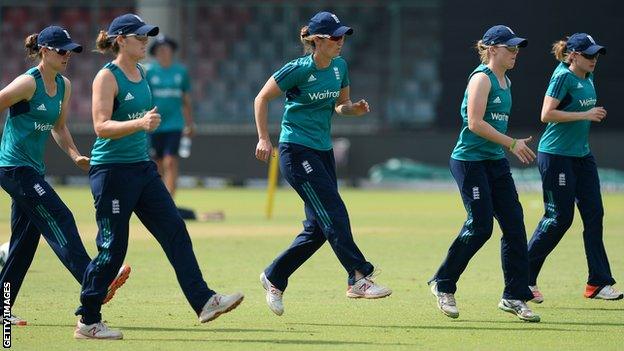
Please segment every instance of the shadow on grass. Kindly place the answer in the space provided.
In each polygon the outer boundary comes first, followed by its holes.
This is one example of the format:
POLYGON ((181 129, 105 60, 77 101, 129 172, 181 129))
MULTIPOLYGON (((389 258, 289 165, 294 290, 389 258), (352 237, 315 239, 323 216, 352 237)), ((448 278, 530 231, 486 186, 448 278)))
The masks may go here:
MULTIPOLYGON (((600 322, 594 322, 590 321, 584 322, 574 322, 564 321, 549 320, 538 323, 540 325, 559 325, 582 326, 586 327, 591 326, 596 326, 617 327, 624 327, 624 323, 600 322)), ((475 320, 463 320, 455 322, 465 322, 486 323, 517 323, 513 321, 497 321, 475 320)))
MULTIPOLYGON (((199 326, 190 328, 173 328, 161 327, 139 326, 125 326, 112 324, 111 328, 121 330, 122 332, 131 330, 134 331, 159 332, 199 332, 203 333, 210 332, 219 333, 217 332, 232 333, 245 333, 249 332, 266 333, 310 333, 310 331, 306 331, 298 330, 300 331, 276 329, 231 328, 212 328, 203 326, 199 326)), ((63 324, 29 324, 28 327, 60 327, 75 328, 75 325, 63 324)))
POLYGON ((246 343, 250 344, 254 343, 267 344, 298 345, 352 345, 385 346, 418 346, 418 344, 400 343, 382 343, 359 341, 324 340, 312 339, 296 339, 292 340, 282 339, 205 339, 171 339, 159 338, 129 339, 129 338, 125 341, 152 341, 187 342, 208 342, 239 343, 246 343))
POLYGON ((294 325, 316 326, 337 327, 346 327, 350 328, 354 327, 369 328, 417 330, 479 330, 502 331, 526 331, 530 332, 539 331, 550 331, 573 332, 578 332, 578 329, 571 329, 547 327, 541 327, 539 323, 528 323, 520 321, 514 322, 482 321, 468 320, 463 320, 459 321, 454 321, 447 325, 416 325, 412 326, 404 325, 369 325, 347 324, 304 323, 288 323, 294 325), (460 324, 467 322, 490 323, 513 323, 519 325, 516 327, 472 326, 460 324))
POLYGON ((579 307, 551 307, 543 306, 545 307, 540 306, 539 309, 563 310, 584 311, 605 311, 620 312, 624 311, 624 308, 616 308, 594 307, 585 308, 579 307))

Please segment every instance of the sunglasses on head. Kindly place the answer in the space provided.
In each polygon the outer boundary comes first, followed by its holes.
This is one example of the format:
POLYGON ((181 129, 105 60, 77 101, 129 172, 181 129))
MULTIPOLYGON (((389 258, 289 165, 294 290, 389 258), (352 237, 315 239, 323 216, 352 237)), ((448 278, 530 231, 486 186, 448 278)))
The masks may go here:
POLYGON ((508 50, 509 52, 514 53, 519 52, 519 49, 521 49, 517 46, 498 45, 497 45, 497 47, 502 47, 508 50))
POLYGON ((148 40, 148 36, 146 35, 140 35, 133 33, 132 34, 128 34, 124 36, 127 37, 135 37, 137 40, 142 41, 146 41, 148 40))
POLYGON ((586 59, 591 60, 596 59, 599 55, 599 53, 591 54, 593 55, 582 53, 580 53, 582 57, 583 56, 586 59))
POLYGON ((337 42, 344 38, 344 36, 336 36, 324 35, 320 35, 319 37, 333 41, 337 42))
POLYGON ((43 46, 46 48, 52 51, 55 51, 58 55, 63 56, 67 55, 69 51, 64 49, 55 48, 47 46, 43 46))

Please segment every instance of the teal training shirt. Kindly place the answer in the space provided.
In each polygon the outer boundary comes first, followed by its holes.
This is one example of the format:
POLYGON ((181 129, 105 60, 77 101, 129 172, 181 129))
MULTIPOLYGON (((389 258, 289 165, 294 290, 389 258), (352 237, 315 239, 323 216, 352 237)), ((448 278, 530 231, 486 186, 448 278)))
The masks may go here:
POLYGON ((190 92, 190 79, 186 68, 182 64, 175 63, 170 66, 165 68, 157 62, 151 62, 147 67, 146 74, 147 80, 152 92, 152 101, 154 105, 158 107, 158 111, 161 115, 161 124, 153 133, 176 131, 182 131, 185 124, 183 112, 183 94, 190 92))
MULTIPOLYGON (((461 106, 462 128, 456 145, 451 156, 455 160, 466 161, 495 160, 504 158, 505 154, 502 146, 498 144, 481 137, 469 130, 468 125, 468 115, 467 111, 468 99, 468 88, 466 88, 461 106)), ((498 80, 492 71, 485 65, 481 64, 471 73, 468 80, 475 74, 479 72, 485 73, 489 78, 491 83, 491 87, 488 95, 486 108, 483 120, 488 123, 500 133, 506 133, 512 104, 511 89, 511 83, 508 77, 505 76, 507 86, 506 90, 500 87, 498 80)))
POLYGON ((35 78, 36 86, 35 92, 29 101, 23 100, 11 106, 5 124, 0 149, 0 166, 29 166, 35 169, 42 176, 45 172, 43 157, 47 140, 60 115, 62 103, 65 95, 65 82, 62 74, 57 74, 55 78, 56 86, 56 95, 51 97, 46 92, 42 76, 38 68, 34 67, 24 73, 35 78))
MULTIPOLYGON (((597 99, 593 79, 593 74, 588 74, 586 78, 580 78, 572 72, 567 64, 561 62, 555 70, 551 78, 546 95, 556 99, 560 101, 557 110, 572 112, 583 112, 595 107, 597 99)), ((546 129, 539 142, 538 151, 553 154, 576 157, 582 157, 590 154, 589 141, 589 133, 591 121, 586 120, 566 122, 554 122, 548 123, 546 129)))
MULTIPOLYGON (((142 118, 152 107, 151 94, 149 86, 142 68, 138 64, 137 67, 141 73, 142 79, 138 82, 133 82, 129 80, 120 68, 111 62, 106 64, 103 68, 110 70, 113 74, 116 80, 118 88, 118 93, 114 99, 113 113, 111 119, 117 121, 127 121, 142 118)), ((142 130, 117 139, 112 139, 97 137, 91 153, 91 164, 96 165, 114 163, 131 163, 149 160, 148 148, 148 140, 146 132, 142 130)))
POLYGON ((289 62, 272 75, 280 89, 286 93, 286 103, 281 125, 281 132, 279 141, 299 144, 313 149, 325 151, 332 149, 331 132, 331 119, 334 112, 335 104, 342 88, 350 86, 346 62, 341 56, 333 58, 328 67, 323 69, 317 69, 311 54, 289 62))

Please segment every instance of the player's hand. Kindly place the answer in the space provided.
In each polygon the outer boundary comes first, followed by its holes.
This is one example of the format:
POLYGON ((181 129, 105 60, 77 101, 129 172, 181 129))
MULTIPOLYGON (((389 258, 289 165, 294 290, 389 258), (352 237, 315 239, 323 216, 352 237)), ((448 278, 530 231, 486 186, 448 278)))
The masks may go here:
POLYGON ((272 155, 273 151, 273 147, 269 139, 260 139, 257 144, 255 152, 255 155, 257 159, 262 161, 267 162, 270 156, 272 155))
POLYGON ((357 102, 351 105, 352 115, 356 116, 360 116, 370 112, 370 108, 368 103, 366 100, 362 99, 357 102))
POLYGON ((80 155, 73 160, 74 162, 77 166, 78 167, 84 171, 89 171, 90 165, 90 158, 86 156, 80 155))
POLYGON ((185 126, 183 130, 183 135, 189 137, 193 137, 195 134, 195 124, 189 124, 185 126))
POLYGON ((600 122, 606 117, 607 113, 606 109, 602 107, 594 107, 587 112, 587 116, 586 119, 593 122, 600 122))
POLYGON ((157 107, 154 107, 154 108, 146 113, 141 119, 141 125, 144 130, 150 132, 156 129, 159 125, 161 121, 161 117, 157 110, 157 107))
POLYGON ((516 143, 509 147, 510 151, 524 164, 528 164, 533 161, 536 157, 535 153, 526 145, 532 140, 532 136, 522 139, 515 139, 514 142, 516 143))

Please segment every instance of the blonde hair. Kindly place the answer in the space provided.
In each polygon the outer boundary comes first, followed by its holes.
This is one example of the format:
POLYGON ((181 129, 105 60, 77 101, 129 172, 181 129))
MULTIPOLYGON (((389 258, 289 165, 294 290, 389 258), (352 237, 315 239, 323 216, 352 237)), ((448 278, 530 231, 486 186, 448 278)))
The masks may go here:
POLYGON ((33 60, 37 59, 41 59, 42 55, 37 42, 38 37, 38 33, 34 33, 30 35, 25 39, 24 47, 25 46, 27 57, 33 60))
POLYGON ((310 35, 309 31, 308 26, 303 26, 300 31, 300 40, 303 46, 303 53, 305 54, 309 54, 314 53, 315 49, 315 46, 314 39, 317 35, 310 35))
POLYGON ((569 63, 569 52, 567 52, 567 37, 566 40, 560 40, 554 43, 553 42, 551 53, 553 53, 556 59, 561 62, 569 63))
POLYGON ((479 55, 482 64, 488 64, 490 59, 489 46, 483 43, 483 40, 479 40, 475 45, 475 47, 474 47, 477 51, 479 55))
POLYGON ((96 50, 94 50, 103 54, 110 52, 116 55, 119 51, 120 48, 118 43, 113 39, 116 37, 109 37, 106 31, 100 30, 96 40, 96 50))

